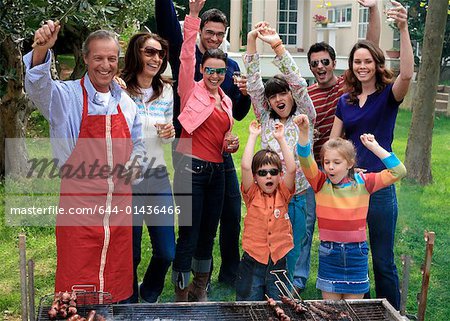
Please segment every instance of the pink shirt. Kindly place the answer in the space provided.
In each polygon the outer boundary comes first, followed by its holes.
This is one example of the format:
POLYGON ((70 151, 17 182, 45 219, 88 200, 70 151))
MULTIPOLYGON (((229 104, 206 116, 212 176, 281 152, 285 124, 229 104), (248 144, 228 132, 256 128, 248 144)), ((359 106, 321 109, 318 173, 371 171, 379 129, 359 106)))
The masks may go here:
MULTIPOLYGON (((180 63, 181 61, 179 76, 178 91, 180 98, 180 103, 181 112, 178 118, 183 128, 188 134, 192 134, 212 114, 216 104, 211 99, 210 94, 203 81, 195 82, 194 78, 195 70, 195 43, 200 24, 200 19, 186 16, 184 24, 184 39, 180 56, 180 63)), ((232 100, 219 88, 219 93, 222 98, 222 107, 228 116, 228 129, 230 131, 233 123, 232 110, 232 100)))

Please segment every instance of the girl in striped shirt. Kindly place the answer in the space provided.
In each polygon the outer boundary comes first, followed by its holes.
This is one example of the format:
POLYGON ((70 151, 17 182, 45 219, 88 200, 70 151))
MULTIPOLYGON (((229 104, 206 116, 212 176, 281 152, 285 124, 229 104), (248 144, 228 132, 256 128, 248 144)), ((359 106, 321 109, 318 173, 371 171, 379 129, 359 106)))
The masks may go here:
POLYGON ((362 299, 369 288, 368 269, 368 246, 366 242, 366 220, 370 195, 375 192, 392 184, 406 175, 406 169, 397 157, 380 146, 372 134, 364 134, 360 137, 362 144, 382 161, 387 169, 377 173, 355 173, 356 153, 352 143, 341 138, 331 139, 323 145, 320 154, 324 171, 320 171, 311 153, 308 137, 309 127, 309 121, 307 115, 298 115, 294 120, 300 131, 297 149, 302 169, 315 194, 320 243, 319 252, 319 268, 316 287, 322 291, 323 299, 339 300, 344 299, 362 299))

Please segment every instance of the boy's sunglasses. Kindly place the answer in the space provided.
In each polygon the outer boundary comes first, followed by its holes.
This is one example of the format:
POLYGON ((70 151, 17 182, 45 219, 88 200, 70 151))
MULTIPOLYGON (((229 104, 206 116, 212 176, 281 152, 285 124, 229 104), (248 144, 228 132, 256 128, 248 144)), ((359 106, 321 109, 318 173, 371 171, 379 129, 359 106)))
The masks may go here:
POLYGON ((314 60, 310 61, 310 66, 314 68, 316 68, 319 64, 319 62, 322 63, 323 66, 328 66, 330 63, 331 62, 330 59, 326 58, 324 59, 318 60, 314 60))
POLYGON ((206 67, 205 66, 204 71, 207 75, 211 75, 215 73, 217 73, 219 75, 225 75, 227 69, 225 68, 216 68, 206 67))
POLYGON ((279 174, 279 169, 275 168, 273 168, 268 170, 262 169, 257 171, 257 175, 263 177, 267 176, 267 175, 269 172, 271 176, 275 176, 279 174))
POLYGON ((166 55, 166 51, 163 49, 157 49, 153 47, 149 46, 146 47, 141 49, 141 51, 143 51, 145 56, 150 57, 154 57, 152 56, 158 55, 160 59, 164 59, 166 55))

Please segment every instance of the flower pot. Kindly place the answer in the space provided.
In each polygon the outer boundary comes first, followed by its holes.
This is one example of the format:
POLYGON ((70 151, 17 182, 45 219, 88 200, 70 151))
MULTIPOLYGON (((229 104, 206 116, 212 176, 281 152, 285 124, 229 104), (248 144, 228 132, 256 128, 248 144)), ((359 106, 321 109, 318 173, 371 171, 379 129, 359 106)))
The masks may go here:
POLYGON ((390 58, 399 58, 400 56, 400 51, 396 50, 386 50, 386 55, 390 58))
POLYGON ((329 23, 321 23, 321 26, 322 28, 326 28, 328 24, 329 23))

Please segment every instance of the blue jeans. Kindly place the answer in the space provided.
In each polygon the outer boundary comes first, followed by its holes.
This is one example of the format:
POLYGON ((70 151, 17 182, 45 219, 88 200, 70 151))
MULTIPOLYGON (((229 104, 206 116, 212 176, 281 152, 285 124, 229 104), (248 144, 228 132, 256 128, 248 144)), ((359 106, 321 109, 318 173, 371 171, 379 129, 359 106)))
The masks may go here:
POLYGON ((310 255, 312 242, 314 231, 316 216, 315 209, 316 207, 314 190, 311 187, 307 189, 306 196, 306 232, 305 236, 301 242, 300 250, 300 254, 295 266, 295 270, 293 280, 293 285, 301 289, 305 289, 310 272, 310 255))
POLYGON ((152 257, 141 284, 139 290, 140 295, 143 300, 151 303, 156 302, 163 289, 166 274, 175 255, 174 213, 170 214, 167 211, 174 211, 174 205, 172 191, 166 167, 159 167, 159 168, 148 170, 143 181, 133 187, 133 265, 134 269, 133 294, 129 302, 138 302, 138 291, 137 268, 141 260, 141 246, 143 223, 145 221, 152 246, 152 257), (158 214, 151 214, 148 206, 163 211, 158 214))
MULTIPOLYGON (((241 301, 262 301, 266 299, 265 294, 272 298, 279 298, 280 293, 275 284, 277 278, 269 271, 278 270, 286 270, 286 257, 282 257, 275 265, 269 257, 269 264, 263 264, 258 262, 245 252, 244 251, 239 267, 236 284, 236 300, 241 301)), ((284 281, 283 278, 280 279, 284 281)))
POLYGON ((223 155, 225 170, 225 193, 223 206, 220 221, 220 231, 219 238, 221 258, 222 259, 218 278, 220 282, 224 282, 231 285, 234 285, 240 260, 239 243, 241 216, 241 197, 239 184, 232 156, 228 153, 224 153, 223 155))
POLYGON ((286 256, 287 263, 288 276, 292 283, 294 277, 296 266, 296 262, 298 261, 301 249, 301 244, 304 239, 306 235, 306 193, 301 195, 294 195, 291 200, 288 206, 288 210, 290 221, 292 226, 293 234, 294 248, 290 250, 286 256))
POLYGON ((370 246, 372 255, 376 294, 377 298, 386 298, 395 309, 398 310, 400 302, 399 282, 397 270, 394 260, 394 243, 396 224, 398 213, 398 207, 395 189, 395 185, 391 185, 374 193, 370 196, 370 200, 367 219, 368 223, 370 239, 370 246))
POLYGON ((213 163, 185 156, 180 156, 176 167, 174 181, 174 192, 176 203, 180 210, 179 220, 179 230, 173 267, 172 281, 183 288, 189 283, 191 267, 195 272, 206 273, 210 272, 212 256, 212 251, 224 199, 225 179, 223 163, 213 163))

